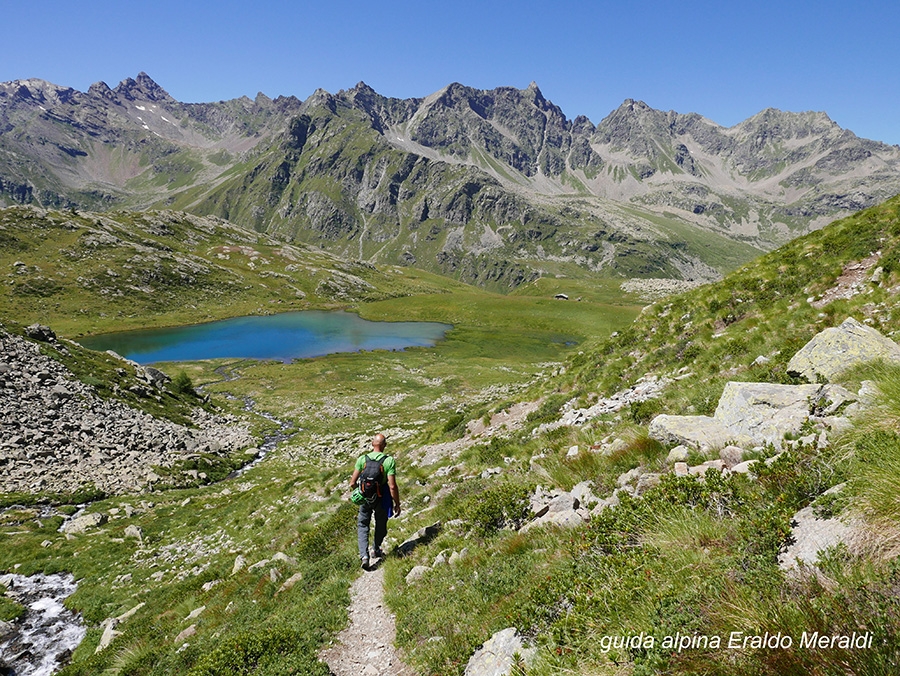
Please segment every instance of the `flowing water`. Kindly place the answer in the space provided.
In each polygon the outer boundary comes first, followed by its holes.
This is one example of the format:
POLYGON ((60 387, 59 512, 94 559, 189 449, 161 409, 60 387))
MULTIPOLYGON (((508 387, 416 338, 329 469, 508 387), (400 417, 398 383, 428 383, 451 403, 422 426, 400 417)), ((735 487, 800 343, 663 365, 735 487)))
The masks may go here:
POLYGON ((13 630, 0 639, 0 668, 19 676, 49 676, 64 665, 86 634, 81 618, 63 605, 63 600, 75 591, 76 583, 72 574, 37 574, 29 577, 12 574, 0 575, 0 583, 7 587, 7 595, 27 609, 24 616, 13 623, 13 630))

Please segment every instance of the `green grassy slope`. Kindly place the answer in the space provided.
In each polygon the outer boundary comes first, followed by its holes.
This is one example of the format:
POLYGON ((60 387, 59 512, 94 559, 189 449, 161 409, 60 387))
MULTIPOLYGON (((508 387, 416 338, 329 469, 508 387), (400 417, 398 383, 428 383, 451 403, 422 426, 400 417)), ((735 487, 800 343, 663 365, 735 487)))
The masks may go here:
MULTIPOLYGON (((291 421, 300 431, 246 475, 214 486, 105 501, 90 510, 120 510, 104 530, 69 541, 55 531, 60 517, 36 521, 37 512, 25 508, 3 514, 0 570, 74 570, 82 582, 70 605, 82 611, 91 629, 64 674, 324 673, 311 657, 346 620, 347 587, 356 572, 353 517, 342 494, 352 458, 374 429, 386 429, 398 462, 406 515, 390 525, 396 543, 427 523, 460 520, 408 557, 387 559, 388 603, 397 615, 399 645, 420 674, 461 674, 471 653, 495 631, 514 625, 539 646, 538 658, 527 674, 889 674, 900 657, 900 607, 897 602, 897 460, 900 456, 900 372, 878 369, 847 375, 848 387, 871 378, 882 388, 881 408, 825 451, 802 445, 759 473, 758 481, 708 474, 704 482, 668 477, 638 500, 628 499, 578 529, 517 532, 508 527, 525 517, 524 498, 536 483, 567 489, 588 478, 602 497, 611 493, 619 474, 636 466, 661 470, 668 449, 647 437, 646 425, 656 413, 711 414, 727 380, 793 381, 784 370, 789 356, 820 330, 853 315, 889 335, 900 328, 900 202, 899 198, 815 232, 734 272, 721 282, 663 300, 643 310, 614 303, 615 288, 582 280, 549 280, 504 297, 465 288, 441 288, 439 281, 406 269, 405 283, 443 290, 357 304, 367 318, 424 319, 454 322, 455 328, 438 348, 325 357, 286 365, 234 362, 179 364, 223 406, 239 406, 217 395, 251 396, 259 409, 291 421), (825 511, 860 515, 871 544, 829 553, 820 576, 788 580, 775 565, 794 511, 815 501, 825 511), (872 650, 663 649, 663 636, 728 636, 731 631, 840 634, 873 630, 872 650), (531 428, 554 419, 568 399, 583 407, 648 375, 678 377, 659 398, 595 419, 584 426, 534 435, 531 428), (424 444, 460 440, 470 419, 484 420, 520 400, 541 402, 524 426, 417 468, 410 460, 424 444), (437 568, 411 593, 403 579, 412 566, 467 546, 470 554, 456 565, 437 568), (94 656, 102 621, 142 602, 146 603, 108 650, 94 656), (853 264, 872 258, 853 296, 814 307, 853 264), (643 633, 660 638, 654 648, 604 650, 601 637, 643 633), (230 574, 239 553, 251 564, 282 550, 296 559, 230 574), (848 480, 847 498, 837 502, 818 498, 826 488, 848 480), (144 528, 144 546, 122 538, 129 523, 144 528), (197 632, 182 651, 173 639, 193 622, 197 632), (590 446, 621 439, 611 455, 584 452, 590 446), (584 296, 582 302, 550 300, 557 289, 584 296), (290 592, 277 590, 296 571, 302 579, 290 592), (184 620, 201 605, 200 619, 184 620), (126 518, 125 503, 139 511, 126 518), (500 477, 481 474, 498 467, 500 477)), ((93 320, 60 314, 76 334, 93 320)))
POLYGON ((862 379, 874 379, 882 393, 878 408, 823 451, 807 444, 785 454, 751 482, 741 475, 708 474, 705 482, 668 475, 639 500, 628 498, 579 529, 522 535, 501 527, 516 515, 516 491, 549 482, 563 489, 590 478, 599 496, 610 494, 620 473, 639 466, 650 472, 664 470, 667 448, 647 437, 646 424, 658 413, 711 415, 727 380, 796 382, 784 369, 791 355, 819 331, 853 316, 892 336, 899 328, 900 197, 798 240, 736 271, 724 280, 653 304, 626 330, 570 357, 566 374, 543 384, 548 420, 567 398, 583 406, 628 386, 644 375, 680 377, 658 398, 594 420, 580 428, 564 428, 536 437, 526 432, 476 448, 466 458, 474 471, 510 459, 504 482, 477 480, 456 484, 435 512, 464 519, 464 529, 446 532, 425 550, 389 569, 390 601, 399 615, 398 637, 424 673, 460 673, 474 648, 494 632, 511 625, 536 639, 540 656, 527 674, 585 673, 594 674, 889 674, 900 657, 900 605, 896 600, 899 484, 896 472, 900 451, 898 368, 876 368, 847 374, 845 384, 855 391, 862 379), (813 502, 823 514, 845 514, 862 520, 863 543, 829 552, 819 574, 787 579, 775 563, 789 533, 792 514, 813 502), (428 563, 440 550, 464 547, 475 553, 469 562, 430 573, 423 597, 405 592, 402 576, 416 563, 428 563), (870 649, 802 647, 803 631, 842 636, 871 630, 874 642, 870 649), (793 637, 792 649, 727 648, 732 631, 751 636, 768 632, 793 637), (830 297, 862 260, 870 266, 858 277, 855 294, 818 307, 811 304, 830 297), (632 649, 604 647, 603 637, 641 635, 656 639, 632 649), (681 650, 663 644, 665 636, 707 637, 681 650), (611 455, 584 453, 585 446, 621 439, 611 455), (839 501, 819 497, 828 487, 847 481, 849 486, 839 501), (528 471, 529 458, 538 455, 543 472, 528 471), (567 454, 573 443, 583 450, 573 458, 567 454), (714 635, 727 646, 709 644, 714 635))
POLYGON ((233 316, 315 308, 344 307, 357 302, 418 293, 440 293, 462 286, 427 273, 396 271, 350 262, 303 245, 287 245, 215 218, 203 218, 175 212, 116 212, 107 214, 67 211, 46 211, 24 207, 0 209, 0 267, 6 292, 0 298, 0 315, 14 317, 21 323, 51 323, 60 333, 96 333, 133 328, 194 323, 233 316))

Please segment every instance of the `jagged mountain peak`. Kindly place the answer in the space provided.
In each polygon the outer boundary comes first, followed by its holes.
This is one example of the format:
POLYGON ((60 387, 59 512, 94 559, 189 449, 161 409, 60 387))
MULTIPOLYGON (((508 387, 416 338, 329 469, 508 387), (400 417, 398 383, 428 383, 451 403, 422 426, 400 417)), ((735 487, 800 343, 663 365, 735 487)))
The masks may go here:
POLYGON ((119 83, 113 91, 117 94, 129 100, 145 100, 155 102, 176 102, 173 98, 145 72, 141 71, 134 79, 128 78, 119 83))
POLYGON ((356 94, 365 94, 370 95, 377 94, 377 92, 365 82, 361 80, 347 93, 356 94))
POLYGON ((99 81, 90 85, 87 94, 93 96, 106 99, 113 98, 115 94, 105 81, 99 81))

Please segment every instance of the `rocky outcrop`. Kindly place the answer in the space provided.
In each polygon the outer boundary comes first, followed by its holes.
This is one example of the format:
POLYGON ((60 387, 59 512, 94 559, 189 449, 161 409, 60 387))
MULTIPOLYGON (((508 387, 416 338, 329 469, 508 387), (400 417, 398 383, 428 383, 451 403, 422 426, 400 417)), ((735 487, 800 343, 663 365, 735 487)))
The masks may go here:
POLYGON ((532 431, 534 436, 565 426, 580 426, 595 418, 605 414, 617 412, 629 405, 658 397, 669 383, 667 379, 654 376, 646 376, 639 379, 635 385, 618 392, 607 398, 601 398, 591 406, 586 408, 575 408, 576 398, 563 405, 562 414, 557 421, 541 424, 532 431))
POLYGON ((583 524, 590 519, 590 512, 587 506, 595 506, 599 501, 591 491, 589 482, 585 481, 579 484, 570 492, 553 489, 548 489, 538 486, 530 499, 530 507, 534 518, 520 528, 520 532, 525 533, 532 529, 546 525, 553 525, 563 527, 575 527, 583 524))
POLYGON ((789 373, 802 376, 813 382, 821 378, 831 381, 842 372, 866 362, 878 360, 900 363, 900 346, 882 335, 876 330, 850 317, 837 327, 826 329, 818 334, 794 355, 787 367, 789 373))
POLYGON ((665 444, 676 444, 691 447, 706 452, 727 445, 733 438, 732 433, 718 420, 709 416, 691 416, 662 414, 654 418, 649 425, 649 433, 651 437, 665 444))
MULTIPOLYGON (((854 410, 866 399, 867 384, 857 395, 840 386, 831 384, 789 385, 766 383, 728 382, 713 416, 690 416, 660 415, 651 422, 649 429, 650 436, 664 443, 682 444, 706 452, 720 449, 731 443, 746 447, 770 445, 780 450, 786 438, 796 438, 807 421, 814 421, 820 430, 842 428, 846 426, 845 414, 854 410)), ((870 327, 848 317, 839 327, 826 329, 818 334, 789 360, 788 370, 812 380, 833 378, 846 369, 878 359, 900 363, 900 346, 870 327)))
POLYGON ((512 627, 497 632, 476 651, 470 659, 464 672, 464 676, 509 676, 514 673, 514 668, 523 664, 527 665, 536 655, 536 649, 526 645, 519 635, 516 628, 512 627))
POLYGON ((785 437, 798 435, 802 425, 807 421, 819 402, 828 396, 823 385, 802 385, 798 386, 764 383, 728 382, 725 387, 714 416, 740 445, 748 443, 752 446, 772 445, 779 449, 785 437))
MULTIPOLYGON (((818 562, 821 554, 831 548, 852 543, 856 532, 854 525, 834 516, 824 518, 817 516, 815 505, 810 505, 797 512, 792 518, 791 542, 779 555, 778 560, 780 569, 787 571, 794 570, 802 566, 815 566, 818 562)), ((845 484, 841 484, 826 491, 824 495, 833 495, 841 492, 845 484)))
POLYGON ((844 388, 833 385, 788 385, 764 383, 728 382, 725 387, 714 416, 659 415, 649 425, 649 436, 663 443, 684 445, 708 454, 732 444, 748 448, 769 445, 781 450, 786 438, 796 438, 807 421, 814 417, 823 429, 841 427, 844 419, 841 414, 847 405, 856 401, 858 397, 844 388))
MULTIPOLYGON (((62 364, 42 354, 36 343, 0 330, 0 492, 74 492, 88 485, 110 494, 141 491, 161 479, 153 467, 170 468, 180 461, 199 458, 202 453, 223 455, 252 446, 253 440, 248 430, 232 417, 213 415, 200 409, 195 410, 196 428, 190 428, 134 410, 120 401, 101 399, 92 388, 74 377, 62 364)), ((150 373, 145 387, 152 387, 153 377, 150 373)))

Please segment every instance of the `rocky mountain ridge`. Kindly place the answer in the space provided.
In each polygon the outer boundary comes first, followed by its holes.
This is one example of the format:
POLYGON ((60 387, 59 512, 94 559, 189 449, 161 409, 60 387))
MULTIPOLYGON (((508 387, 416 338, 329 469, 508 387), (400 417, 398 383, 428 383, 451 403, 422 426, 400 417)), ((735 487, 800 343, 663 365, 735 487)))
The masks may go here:
POLYGON ((113 87, 97 82, 85 93, 34 79, 0 83, 0 201, 100 208, 116 205, 170 207, 225 217, 243 226, 324 247, 341 255, 369 261, 416 266, 484 285, 509 288, 539 276, 602 272, 618 276, 711 279, 788 239, 900 192, 900 148, 859 138, 821 113, 788 113, 770 108, 728 129, 698 115, 659 111, 630 99, 596 125, 582 115, 571 120, 532 83, 524 90, 508 87, 480 90, 454 83, 424 98, 399 99, 382 96, 364 83, 332 95, 320 89, 303 102, 294 97, 247 97, 215 103, 180 104, 144 72, 113 87))

